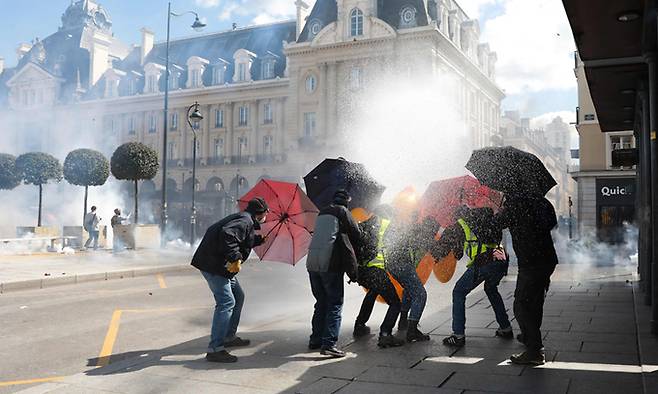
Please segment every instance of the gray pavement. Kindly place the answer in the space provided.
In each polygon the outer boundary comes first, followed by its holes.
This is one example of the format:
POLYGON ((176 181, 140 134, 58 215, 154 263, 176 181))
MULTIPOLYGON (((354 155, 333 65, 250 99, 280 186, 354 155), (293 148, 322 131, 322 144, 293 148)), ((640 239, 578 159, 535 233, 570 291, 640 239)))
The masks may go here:
MULTIPOLYGON (((450 331, 451 284, 440 284, 432 277, 428 283, 429 305, 421 322, 423 330, 431 332, 432 341, 383 350, 377 348, 375 335, 355 341, 349 336, 363 293, 357 286, 347 286, 341 344, 350 354, 343 360, 330 360, 306 349, 312 303, 303 264, 294 268, 276 264, 253 264, 239 275, 247 296, 241 334, 252 339, 252 346, 234 351, 241 359, 234 365, 209 364, 203 360, 213 303, 202 279, 194 271, 166 274, 167 289, 159 288, 157 280, 148 277, 12 293, 0 295, 0 316, 8 325, 10 351, 0 350, 0 357, 22 367, 0 367, 4 381, 61 378, 37 384, 0 385, 7 392, 44 393, 145 393, 149 392, 304 393, 425 393, 516 392, 553 393, 656 393, 658 385, 658 341, 649 335, 646 308, 636 293, 634 267, 609 267, 603 268, 560 265, 547 300, 544 329, 548 364, 541 368, 520 367, 506 364, 508 356, 523 349, 521 344, 492 337, 496 326, 493 313, 481 288, 467 299, 467 346, 456 351, 443 346, 440 339, 450 331), (95 367, 113 311, 125 310, 108 366, 95 367), (17 310, 17 305, 33 300, 38 309, 32 307, 17 310), (66 362, 56 363, 59 354, 67 354, 66 362), (50 320, 52 329, 42 329, 50 320)), ((500 287, 507 306, 511 309, 515 276, 509 275, 500 287)), ((378 304, 369 325, 376 332, 385 308, 378 304)))
POLYGON ((133 251, 125 251, 115 255, 109 250, 85 251, 79 251, 72 255, 68 255, 60 253, 38 253, 23 255, 16 255, 0 254, 0 293, 30 289, 36 289, 92 281, 127 278, 159 272, 169 272, 188 269, 190 260, 191 250, 171 248, 164 251, 151 251, 147 250, 133 251))

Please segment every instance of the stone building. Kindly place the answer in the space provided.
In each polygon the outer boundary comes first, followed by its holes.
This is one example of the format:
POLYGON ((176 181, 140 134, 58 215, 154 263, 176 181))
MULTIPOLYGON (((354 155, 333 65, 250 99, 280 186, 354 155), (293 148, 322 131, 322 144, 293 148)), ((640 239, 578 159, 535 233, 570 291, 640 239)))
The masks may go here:
MULTIPOLYGON (((170 40, 170 76, 165 76, 165 42, 156 42, 154 34, 144 27, 140 44, 129 47, 113 37, 111 16, 93 0, 77 0, 64 13, 59 31, 44 39, 19 46, 20 59, 16 67, 6 68, 0 61, 0 125, 11 133, 15 145, 25 150, 44 150, 62 156, 75 145, 97 146, 109 154, 122 141, 140 141, 161 152, 163 148, 163 90, 167 77, 170 90, 167 155, 169 190, 181 192, 191 190, 192 149, 197 149, 197 190, 216 200, 219 194, 235 198, 263 177, 297 182, 319 159, 338 150, 347 127, 369 103, 358 100, 385 77, 422 79, 447 74, 454 80, 454 108, 471 136, 472 148, 487 146, 499 131, 500 102, 504 95, 494 81, 496 56, 485 43, 480 43, 478 20, 469 19, 454 0, 377 1, 373 0, 317 0, 312 8, 302 0, 296 0, 297 18, 293 21, 246 27, 170 40), (198 100, 204 120, 197 126, 198 144, 192 148, 192 134, 187 122, 187 108, 198 100)), ((149 193, 160 188, 161 175, 141 186, 149 193)))
POLYGON ((636 214, 635 205, 636 167, 614 167, 612 161, 612 151, 619 149, 635 148, 636 144, 631 120, 628 124, 629 131, 613 132, 602 132, 597 114, 591 97, 583 63, 576 53, 576 66, 575 70, 578 86, 578 99, 579 105, 577 125, 580 141, 580 168, 571 175, 578 182, 578 225, 581 234, 596 234, 600 240, 613 242, 622 241, 626 231, 623 223, 634 223, 636 214))

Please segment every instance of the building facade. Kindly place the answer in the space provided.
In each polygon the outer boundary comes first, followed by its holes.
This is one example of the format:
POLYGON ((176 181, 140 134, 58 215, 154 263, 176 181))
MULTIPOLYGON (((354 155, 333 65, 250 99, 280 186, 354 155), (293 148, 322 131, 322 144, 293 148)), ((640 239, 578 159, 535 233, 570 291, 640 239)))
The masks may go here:
MULTIPOLYGON (((317 0, 312 8, 302 0, 296 0, 297 20, 247 27, 170 41, 170 74, 165 76, 165 42, 156 43, 153 33, 143 28, 141 44, 130 47, 119 42, 112 34, 112 22, 107 10, 92 0, 77 0, 64 13, 59 31, 43 40, 19 45, 17 67, 7 68, 0 61, 0 126, 9 131, 14 145, 24 150, 42 150, 62 156, 78 145, 95 146, 109 154, 120 143, 139 140, 160 152, 166 148, 168 163, 167 183, 173 199, 192 190, 191 169, 193 148, 198 152, 196 190, 214 200, 219 195, 234 199, 263 177, 296 182, 327 154, 339 151, 350 125, 369 104, 362 99, 385 78, 419 78, 448 74, 455 82, 453 105, 470 134, 473 148, 490 145, 499 131, 500 103, 504 95, 495 83, 496 54, 480 41, 478 21, 469 18, 454 0, 406 1, 346 0, 317 0), (204 119, 197 125, 198 145, 192 146, 192 133, 187 121, 187 108, 198 100, 204 119), (168 79, 170 92, 168 128, 164 131, 163 106, 164 83, 168 79), (163 148, 163 134, 167 132, 168 145, 163 148)), ((147 194, 161 188, 161 175, 141 185, 147 194)))
POLYGON ((578 181, 578 225, 580 234, 595 234, 600 240, 610 242, 622 242, 625 232, 624 223, 635 223, 635 195, 636 173, 635 168, 614 167, 612 161, 612 151, 619 149, 635 148, 635 138, 632 130, 627 131, 603 133, 600 128, 596 111, 591 98, 582 62, 576 53, 576 65, 575 72, 578 84, 578 92, 579 108, 577 112, 577 128, 580 141, 580 166, 571 176, 578 181))

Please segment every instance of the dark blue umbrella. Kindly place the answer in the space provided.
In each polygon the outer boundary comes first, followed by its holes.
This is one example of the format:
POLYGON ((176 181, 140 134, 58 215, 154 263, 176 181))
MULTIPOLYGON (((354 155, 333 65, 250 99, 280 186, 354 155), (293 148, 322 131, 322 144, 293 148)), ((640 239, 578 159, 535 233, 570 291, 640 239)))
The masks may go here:
POLYGON ((532 154, 513 147, 492 147, 475 150, 466 166, 482 184, 492 189, 497 190, 509 195, 530 196, 543 196, 558 183, 555 180, 538 157, 532 154))
POLYGON ((385 187, 372 178, 363 164, 350 162, 341 157, 337 159, 326 159, 304 177, 307 194, 317 207, 321 209, 333 202, 333 194, 340 189, 346 189, 352 198, 349 208, 353 209, 358 207, 372 209, 378 204, 385 187))

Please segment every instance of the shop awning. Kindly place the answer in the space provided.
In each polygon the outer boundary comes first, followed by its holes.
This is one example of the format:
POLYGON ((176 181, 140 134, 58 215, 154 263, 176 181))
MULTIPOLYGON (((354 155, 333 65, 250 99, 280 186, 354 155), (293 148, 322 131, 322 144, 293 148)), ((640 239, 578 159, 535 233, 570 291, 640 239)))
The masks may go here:
POLYGON ((562 0, 574 35, 581 60, 584 61, 586 77, 602 131, 618 131, 632 129, 636 110, 636 93, 639 82, 646 78, 646 65, 643 54, 655 47, 655 12, 646 12, 646 3, 650 0, 618 0, 607 2, 594 2, 587 0, 562 0))

